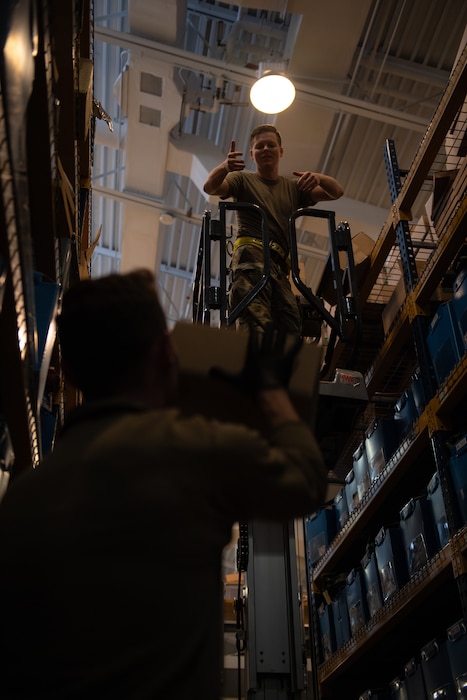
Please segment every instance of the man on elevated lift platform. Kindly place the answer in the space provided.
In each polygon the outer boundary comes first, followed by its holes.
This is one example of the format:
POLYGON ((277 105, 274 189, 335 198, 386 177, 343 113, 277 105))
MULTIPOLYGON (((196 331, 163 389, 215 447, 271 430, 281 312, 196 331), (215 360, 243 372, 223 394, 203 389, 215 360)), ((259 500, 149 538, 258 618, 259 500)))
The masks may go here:
MULTIPOLYGON (((205 192, 210 195, 217 195, 223 199, 232 198, 236 201, 256 204, 264 210, 267 219, 270 242, 270 278, 268 282, 237 319, 237 327, 244 325, 262 330, 270 322, 289 333, 301 335, 301 313, 289 281, 290 269, 288 223, 290 217, 297 209, 312 206, 320 201, 336 200, 343 195, 343 189, 333 177, 317 173, 293 171, 294 178, 279 175, 279 162, 283 152, 280 134, 273 125, 263 124, 252 130, 250 137, 250 156, 256 166, 256 172, 244 172, 245 164, 242 152, 236 150, 235 140, 231 144, 231 149, 225 160, 211 171, 204 186, 205 192)), ((256 211, 246 208, 237 211, 238 228, 231 265, 233 276, 229 302, 231 311, 252 290, 262 277, 263 261, 261 220, 256 211)))

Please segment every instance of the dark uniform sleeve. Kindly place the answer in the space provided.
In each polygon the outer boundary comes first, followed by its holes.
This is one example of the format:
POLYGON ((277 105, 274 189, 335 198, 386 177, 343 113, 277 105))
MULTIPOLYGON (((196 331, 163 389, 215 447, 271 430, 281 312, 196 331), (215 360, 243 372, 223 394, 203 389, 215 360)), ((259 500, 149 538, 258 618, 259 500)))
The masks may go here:
POLYGON ((215 438, 223 454, 222 462, 227 470, 221 477, 228 475, 224 491, 226 508, 232 508, 236 519, 265 518, 288 519, 308 514, 321 506, 325 499, 327 484, 327 471, 322 454, 313 433, 304 422, 298 421, 284 424, 266 439, 257 432, 242 426, 217 424, 220 431, 215 438))

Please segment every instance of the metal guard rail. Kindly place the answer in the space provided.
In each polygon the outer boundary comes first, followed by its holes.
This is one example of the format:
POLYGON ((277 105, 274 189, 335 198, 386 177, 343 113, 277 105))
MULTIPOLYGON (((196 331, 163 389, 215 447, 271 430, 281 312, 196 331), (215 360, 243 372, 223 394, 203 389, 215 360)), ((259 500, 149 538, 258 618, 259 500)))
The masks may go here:
MULTIPOLYGON (((219 202, 219 220, 212 219, 210 210, 204 212, 198 256, 193 285, 193 322, 210 324, 210 310, 219 309, 221 325, 232 325, 244 309, 268 282, 270 275, 270 260, 269 233, 266 214, 262 208, 255 204, 239 202, 219 202), (261 219, 263 247, 263 270, 261 279, 250 293, 233 309, 228 312, 226 251, 227 236, 226 231, 226 211, 248 208, 256 210, 261 219), (212 286, 211 281, 211 241, 219 241, 219 286, 212 286)), ((354 341, 354 354, 361 336, 361 316, 359 310, 355 265, 349 226, 346 222, 341 222, 336 229, 334 212, 320 209, 302 208, 295 211, 289 219, 290 253, 292 280, 304 299, 331 328, 331 336, 327 351, 331 354, 338 336, 344 342, 354 341), (320 297, 316 296, 300 277, 296 228, 296 220, 304 215, 328 220, 331 272, 336 299, 335 314, 331 314, 320 297), (346 253, 345 279, 341 266, 339 253, 346 253)), ((330 359, 327 355, 325 362, 326 366, 330 359)))

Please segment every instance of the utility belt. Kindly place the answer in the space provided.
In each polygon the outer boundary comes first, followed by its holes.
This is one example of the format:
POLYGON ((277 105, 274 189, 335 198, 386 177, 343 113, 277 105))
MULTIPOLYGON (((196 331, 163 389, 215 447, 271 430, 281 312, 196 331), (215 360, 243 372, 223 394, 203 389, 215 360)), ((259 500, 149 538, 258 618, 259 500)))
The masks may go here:
MULTIPOLYGON (((263 241, 257 238, 248 236, 240 236, 236 238, 233 248, 235 250, 239 247, 246 245, 251 245, 260 249, 263 249, 263 241)), ((273 241, 269 241, 269 246, 270 250, 278 254, 282 261, 286 266, 288 271, 290 271, 291 265, 290 260, 285 251, 277 242, 273 241)))

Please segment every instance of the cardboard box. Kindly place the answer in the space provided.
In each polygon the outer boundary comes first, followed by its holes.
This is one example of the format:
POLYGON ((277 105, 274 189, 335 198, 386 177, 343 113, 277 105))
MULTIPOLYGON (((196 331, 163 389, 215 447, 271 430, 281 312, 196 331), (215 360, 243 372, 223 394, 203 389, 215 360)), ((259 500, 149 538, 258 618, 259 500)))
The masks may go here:
MULTIPOLYGON (((352 249, 354 258, 357 286, 360 287, 361 283, 369 269, 370 265, 371 254, 376 242, 369 236, 363 232, 358 232, 352 239, 352 249)), ((330 304, 336 305, 336 298, 332 275, 331 260, 329 256, 319 287, 317 294, 330 304)), ((340 251, 339 254, 340 265, 342 270, 346 269, 347 257, 345 251, 340 251)))
MULTIPOLYGON (((390 298, 382 312, 382 319, 384 334, 388 333, 395 319, 407 298, 404 279, 401 272, 401 277, 394 290, 390 298)), ((432 300, 435 304, 447 301, 452 295, 449 291, 445 291, 440 287, 438 287, 432 297, 432 300)), ((426 260, 416 260, 417 275, 421 276, 427 264, 426 260)))
MULTIPOLYGON (((186 413, 201 413, 209 417, 225 421, 241 422, 249 426, 262 430, 266 429, 263 417, 254 400, 223 379, 210 377, 210 369, 216 367, 233 374, 241 372, 246 354, 249 336, 247 332, 230 328, 217 328, 205 325, 180 322, 175 325, 171 335, 180 365, 179 406, 186 413)), ((314 344, 303 344, 298 354, 289 389, 292 401, 301 418, 307 422, 310 426, 314 426, 319 397, 319 381, 322 359, 322 349, 314 344)))
POLYGON ((458 173, 458 169, 455 169, 433 173, 433 185, 432 218, 435 225, 442 213, 451 193, 453 184, 458 173))

